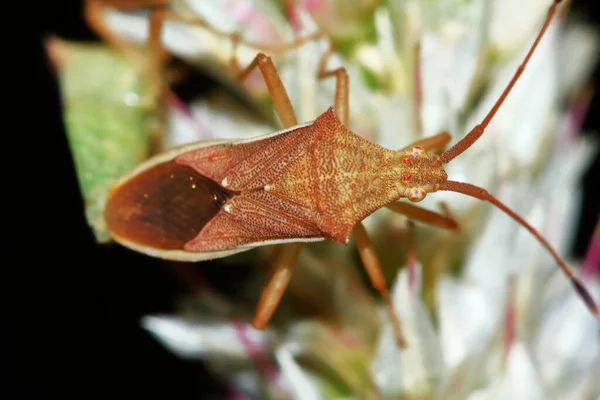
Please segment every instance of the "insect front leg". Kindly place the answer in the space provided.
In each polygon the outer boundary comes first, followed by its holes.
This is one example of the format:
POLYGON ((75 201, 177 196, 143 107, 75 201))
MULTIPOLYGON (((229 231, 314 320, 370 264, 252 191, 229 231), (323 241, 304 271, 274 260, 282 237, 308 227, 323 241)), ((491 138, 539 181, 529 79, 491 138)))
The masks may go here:
POLYGON ((401 150, 407 150, 419 145, 421 147, 426 151, 444 150, 445 146, 449 143, 451 139, 451 135, 447 132, 444 131, 436 135, 419 140, 411 144, 403 149, 401 150))
POLYGON ((393 202, 386 205, 386 208, 403 215, 413 220, 437 227, 452 230, 457 230, 460 226, 449 210, 448 206, 444 202, 440 203, 440 207, 442 210, 442 214, 437 213, 417 206, 409 203, 397 201, 399 202, 393 202))
MULTIPOLYGON (((443 202, 439 203, 443 214, 433 212, 409 203, 401 202, 392 202, 385 207, 397 213, 404 215, 412 220, 418 221, 430 225, 446 229, 453 230, 459 229, 459 224, 453 216, 447 204, 443 202)), ((445 131, 436 135, 419 140, 404 148, 403 150, 408 150, 416 146, 421 146, 426 152, 437 151, 443 151, 451 139, 451 135, 445 131)))
POLYGON ((284 128, 290 128, 298 124, 296 116, 287 92, 271 59, 271 58, 260 52, 247 67, 242 70, 239 66, 234 52, 232 60, 232 65, 239 80, 245 79, 251 72, 254 68, 258 67, 266 83, 269 93, 272 98, 275 110, 284 128))

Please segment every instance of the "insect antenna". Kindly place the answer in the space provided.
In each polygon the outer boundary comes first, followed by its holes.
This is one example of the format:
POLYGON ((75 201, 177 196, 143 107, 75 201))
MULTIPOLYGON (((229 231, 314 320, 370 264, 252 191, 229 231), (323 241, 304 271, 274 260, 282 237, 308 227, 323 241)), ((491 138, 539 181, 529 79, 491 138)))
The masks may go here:
MULTIPOLYGON (((451 191, 460 193, 489 202, 504 212, 528 230, 546 249, 552 256, 566 276, 571 281, 577 292, 594 315, 599 319, 599 310, 589 292, 573 274, 564 262, 540 233, 508 207, 484 189, 467 183, 452 181, 447 181, 439 186, 439 190, 451 191)), ((480 124, 476 126, 462 139, 452 147, 440 155, 441 163, 447 163, 461 154, 477 141, 491 121, 521 75, 544 34, 557 10, 557 6, 563 0, 555 0, 549 9, 545 21, 529 51, 502 94, 480 124)))
POLYGON ((512 89, 516 82, 520 77, 548 27, 556 11, 558 4, 563 0, 555 0, 549 9, 545 21, 529 51, 502 94, 480 124, 476 125, 466 136, 440 156, 441 163, 447 163, 461 154, 479 139, 512 89))
POLYGON ((439 190, 461 193, 490 203, 497 207, 527 229, 542 245, 549 252, 566 276, 571 282, 582 299, 596 318, 600 318, 598 306, 595 303, 591 295, 578 279, 572 273, 565 263, 546 240, 542 236, 539 232, 507 206, 484 189, 474 185, 466 183, 453 181, 447 181, 440 185, 439 190))

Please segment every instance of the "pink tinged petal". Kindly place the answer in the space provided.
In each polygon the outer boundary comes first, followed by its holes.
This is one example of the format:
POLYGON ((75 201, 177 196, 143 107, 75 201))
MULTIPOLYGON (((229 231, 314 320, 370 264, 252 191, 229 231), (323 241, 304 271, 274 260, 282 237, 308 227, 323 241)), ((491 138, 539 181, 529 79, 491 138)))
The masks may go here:
MULTIPOLYGON (((240 339, 238 332, 231 323, 224 323, 192 322, 178 317, 162 316, 147 316, 142 319, 142 326, 154 336, 158 341, 175 354, 185 359, 225 360, 253 362, 252 358, 248 356, 247 344, 240 339)), ((248 329, 248 337, 262 351, 269 347, 269 333, 248 329)))
POLYGON ((312 12, 317 11, 320 9, 324 2, 323 0, 305 0, 304 2, 304 6, 308 11, 312 12))
POLYGON ((270 24, 268 18, 260 14, 257 9, 253 8, 250 2, 244 1, 237 1, 227 1, 225 4, 226 8, 230 11, 230 15, 248 31, 253 32, 252 39, 264 44, 272 44, 282 42, 282 40, 276 29, 270 24))
POLYGON ((300 28, 300 24, 298 15, 297 6, 292 2, 286 2, 285 8, 287 17, 295 33, 299 33, 298 32, 300 28))
POLYGON ((581 275, 584 280, 589 280, 591 281, 599 278, 600 266, 600 230, 597 229, 593 236, 586 252, 582 267, 581 275))
POLYGON ((259 342, 256 341, 255 329, 251 328, 253 335, 249 331, 249 326, 246 324, 234 321, 233 326, 237 334, 238 339, 242 343, 246 350, 247 355, 252 359, 257 369, 267 380, 272 385, 277 386, 278 373, 268 359, 264 351, 259 342))
POLYGON ((415 254, 415 248, 409 249, 408 260, 407 271, 408 269, 408 283, 410 291, 413 295, 417 295, 417 291, 420 286, 417 282, 416 262, 415 254))
POLYGON ((169 128, 167 133, 167 137, 165 141, 165 147, 168 148, 202 140, 214 138, 215 136, 196 116, 190 107, 180 99, 174 95, 170 96, 169 113, 169 128))
POLYGON ((227 7, 230 11, 232 16, 233 16, 239 21, 249 25, 260 17, 252 7, 251 5, 246 2, 242 3, 235 1, 227 1, 226 4, 227 7))
MULTIPOLYGON (((419 299, 419 295, 410 290, 408 272, 404 269, 400 273, 392 291, 392 300, 399 314, 402 328, 408 344, 407 349, 401 350, 397 347, 389 320, 385 318, 374 360, 371 367, 374 381, 383 395, 388 396, 410 395, 414 396, 438 393, 447 382, 447 371, 442 356, 442 352, 438 338, 425 306, 419 299)), ((421 272, 421 267, 418 263, 414 268, 419 276, 421 272)))
POLYGON ((516 337, 516 319, 517 315, 516 300, 515 281, 511 279, 508 284, 509 286, 503 321, 504 319, 504 358, 507 360, 514 344, 516 337))
POLYGON ((587 115, 591 99, 592 91, 588 88, 584 88, 581 92, 577 94, 568 111, 567 117, 570 129, 568 130, 570 139, 578 136, 581 131, 581 128, 587 115))

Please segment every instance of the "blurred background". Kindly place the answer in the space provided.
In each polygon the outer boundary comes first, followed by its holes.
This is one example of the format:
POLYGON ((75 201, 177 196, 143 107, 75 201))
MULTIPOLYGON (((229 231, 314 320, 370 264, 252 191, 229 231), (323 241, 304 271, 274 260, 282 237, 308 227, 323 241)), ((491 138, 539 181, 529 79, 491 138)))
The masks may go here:
MULTIPOLYGON (((66 366, 61 380, 54 382, 65 395, 108 394, 125 393, 140 398, 208 398, 207 393, 218 393, 203 364, 179 359, 154 340, 140 325, 140 318, 145 315, 172 311, 174 296, 184 287, 159 260, 150 259, 117 246, 99 246, 85 221, 83 207, 63 126, 59 88, 43 50, 43 39, 49 35, 75 40, 96 40, 83 19, 80 1, 63 1, 45 4, 43 28, 36 44, 40 89, 43 123, 52 143, 53 165, 53 223, 60 227, 60 234, 55 235, 56 252, 43 262, 50 277, 51 296, 45 300, 44 308, 52 313, 54 333, 44 342, 66 366)), ((590 238, 599 213, 598 185, 600 181, 600 166, 597 158, 582 180, 584 195, 577 239, 572 245, 572 256, 581 257, 590 238)), ((600 129, 600 70, 597 66, 593 77, 596 90, 583 130, 597 136, 600 129)), ((574 0, 573 12, 596 24, 600 23, 600 4, 596 1, 574 0)), ((203 266, 203 274, 217 282, 224 272, 230 276, 242 276, 246 273, 243 265, 229 266, 223 271, 218 261, 203 266)), ((178 89, 182 97, 188 91, 199 93, 217 85, 208 78, 195 76, 190 86, 178 89)))

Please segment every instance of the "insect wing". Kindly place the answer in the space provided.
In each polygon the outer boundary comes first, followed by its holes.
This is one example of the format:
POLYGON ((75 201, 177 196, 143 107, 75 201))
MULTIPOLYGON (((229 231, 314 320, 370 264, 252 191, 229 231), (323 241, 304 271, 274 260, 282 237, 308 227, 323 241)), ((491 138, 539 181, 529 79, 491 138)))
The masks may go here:
MULTIPOLYGON (((199 149, 183 154, 176 159, 177 164, 186 165, 203 175, 208 176, 223 187, 237 192, 235 196, 224 205, 221 210, 203 229, 197 237, 184 247, 189 251, 206 251, 212 249, 224 249, 267 241, 317 239, 322 238, 322 234, 314 222, 314 209, 306 202, 302 202, 302 195, 295 199, 286 188, 285 170, 303 163, 306 159, 305 151, 313 132, 308 126, 301 126, 264 139, 236 144, 231 143, 199 149)), ((307 183, 300 184, 306 192, 307 183)))

